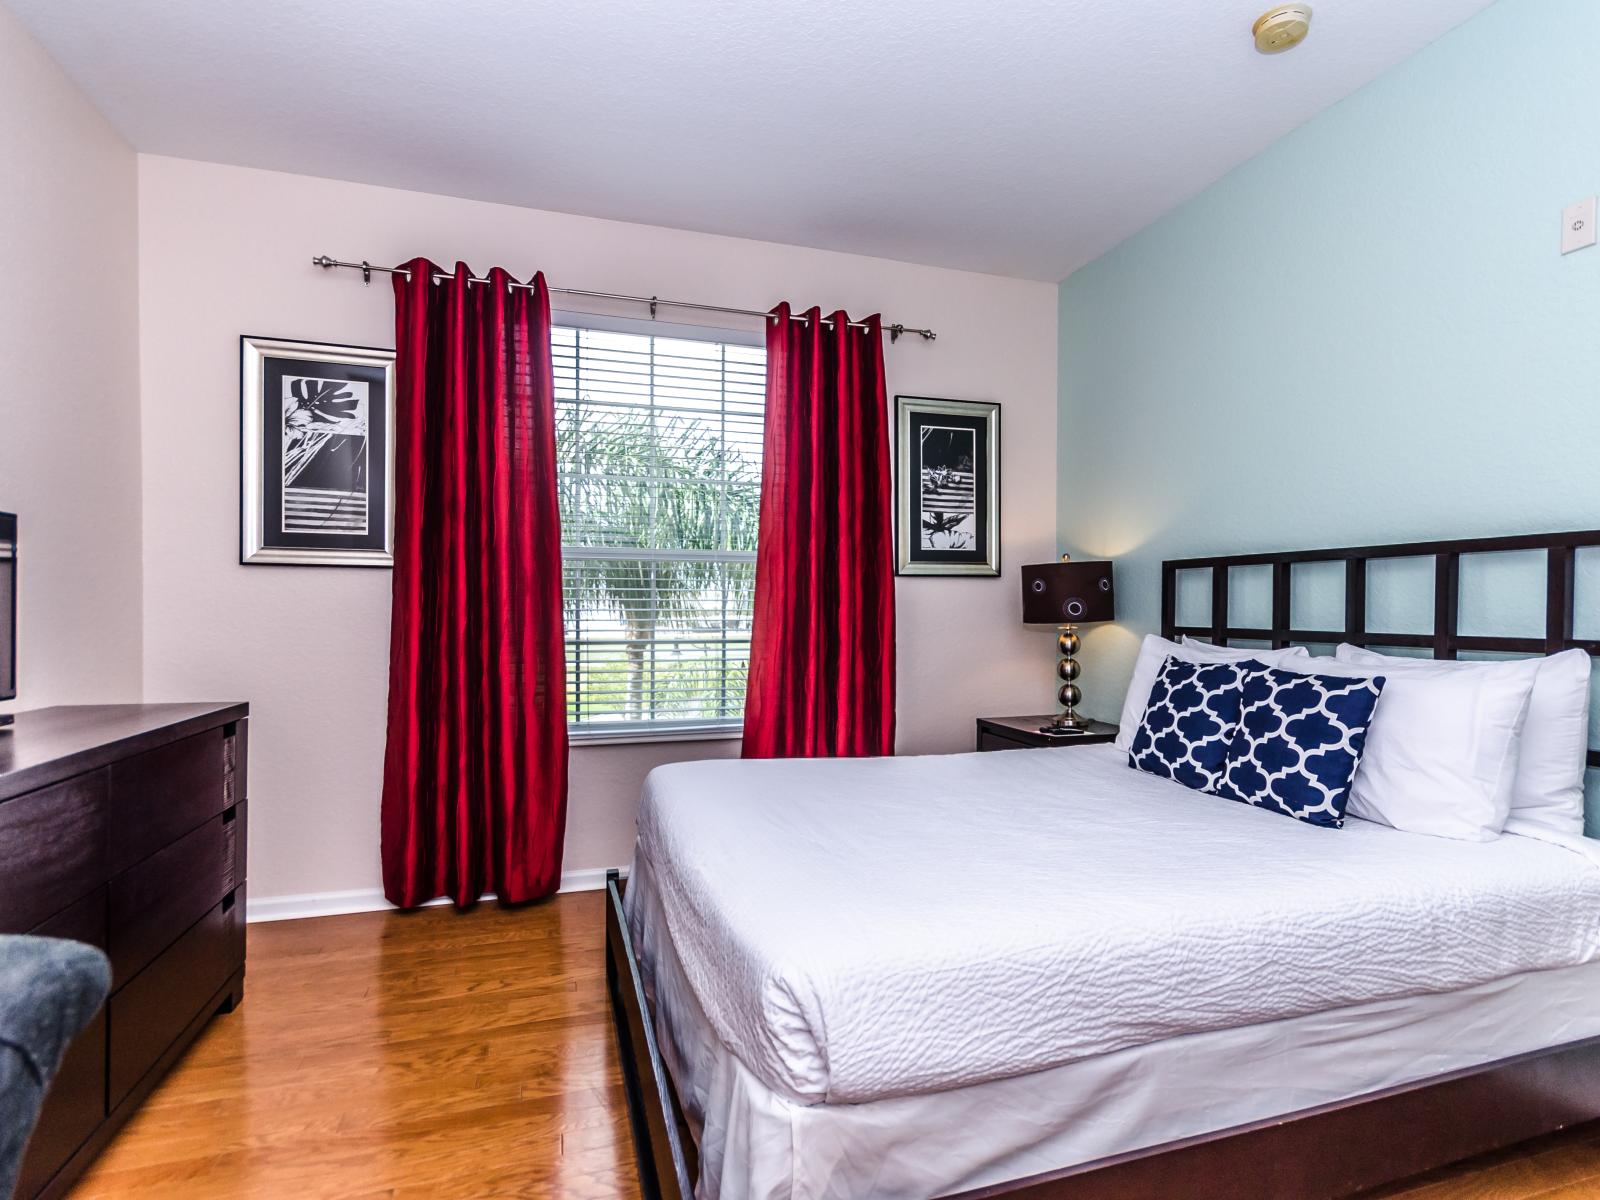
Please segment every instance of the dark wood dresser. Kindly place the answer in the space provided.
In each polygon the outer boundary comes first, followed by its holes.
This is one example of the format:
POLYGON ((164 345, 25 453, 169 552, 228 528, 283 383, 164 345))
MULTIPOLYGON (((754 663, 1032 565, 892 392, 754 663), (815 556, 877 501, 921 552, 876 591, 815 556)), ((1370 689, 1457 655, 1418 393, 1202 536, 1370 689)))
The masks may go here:
POLYGON ((151 704, 52 708, 17 714, 14 726, 0 732, 0 933, 31 933, 79 940, 103 948, 113 965, 112 992, 103 1010, 71 1046, 50 1092, 22 1168, 17 1200, 62 1196, 213 1016, 233 1009, 244 997, 247 704, 151 704))

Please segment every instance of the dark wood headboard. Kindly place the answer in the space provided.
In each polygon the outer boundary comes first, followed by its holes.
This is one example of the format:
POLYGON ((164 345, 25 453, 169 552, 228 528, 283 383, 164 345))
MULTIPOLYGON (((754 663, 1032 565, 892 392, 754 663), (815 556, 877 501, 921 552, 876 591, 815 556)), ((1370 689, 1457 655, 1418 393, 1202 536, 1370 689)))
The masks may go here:
MULTIPOLYGON (((1262 553, 1167 560, 1162 563, 1161 633, 1171 640, 1188 634, 1226 645, 1230 640, 1265 641, 1276 649, 1295 643, 1327 644, 1344 641, 1360 646, 1428 649, 1435 658, 1455 659, 1462 650, 1546 655, 1575 647, 1600 657, 1600 641, 1575 638, 1573 605, 1576 550, 1600 544, 1600 530, 1272 553, 1262 553), (1546 615, 1544 637, 1465 636, 1458 633, 1460 560, 1463 554, 1546 551, 1546 615), (1434 559, 1434 624, 1429 633, 1373 633, 1366 628, 1367 566, 1371 560, 1427 557, 1434 559), (1297 564, 1343 562, 1345 566, 1344 628, 1335 630, 1296 629, 1291 610, 1291 568, 1297 564), (1232 567, 1272 567, 1272 612, 1270 628, 1244 627, 1229 624, 1229 575, 1232 567), (1177 588, 1179 571, 1211 570, 1211 625, 1187 626, 1177 624, 1177 588)), ((1588 765, 1600 769, 1600 750, 1589 750, 1588 765)))

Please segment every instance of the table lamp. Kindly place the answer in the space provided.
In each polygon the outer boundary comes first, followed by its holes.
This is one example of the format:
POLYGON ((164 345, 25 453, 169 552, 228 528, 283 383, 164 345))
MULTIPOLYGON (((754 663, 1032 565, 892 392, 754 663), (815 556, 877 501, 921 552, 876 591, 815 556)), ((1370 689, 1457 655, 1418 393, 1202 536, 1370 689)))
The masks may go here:
POLYGON ((1111 561, 1073 562, 1064 554, 1060 562, 1022 567, 1023 615, 1024 624, 1054 624, 1059 628, 1057 676, 1062 682, 1057 698, 1063 709, 1054 722, 1039 729, 1040 733, 1061 736, 1083 733, 1089 728, 1089 721, 1075 712, 1083 697, 1077 681, 1081 668, 1076 656, 1081 646, 1077 625, 1114 620, 1114 593, 1111 561))

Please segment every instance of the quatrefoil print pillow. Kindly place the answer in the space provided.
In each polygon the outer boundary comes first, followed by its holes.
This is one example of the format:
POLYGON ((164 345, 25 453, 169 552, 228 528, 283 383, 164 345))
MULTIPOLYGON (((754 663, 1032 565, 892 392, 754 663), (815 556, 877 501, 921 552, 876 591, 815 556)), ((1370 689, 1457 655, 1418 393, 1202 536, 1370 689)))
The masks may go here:
POLYGON ((1373 713, 1385 682, 1383 677, 1353 679, 1283 671, 1249 662, 1241 680, 1241 706, 1238 730, 1230 747, 1218 794, 1320 826, 1341 827, 1373 713))
POLYGON ((1259 663, 1193 663, 1168 656, 1156 679, 1141 723, 1129 749, 1129 767, 1171 779, 1195 790, 1215 792, 1226 768, 1229 745, 1239 724, 1241 709, 1241 683, 1247 667, 1256 667, 1259 663))

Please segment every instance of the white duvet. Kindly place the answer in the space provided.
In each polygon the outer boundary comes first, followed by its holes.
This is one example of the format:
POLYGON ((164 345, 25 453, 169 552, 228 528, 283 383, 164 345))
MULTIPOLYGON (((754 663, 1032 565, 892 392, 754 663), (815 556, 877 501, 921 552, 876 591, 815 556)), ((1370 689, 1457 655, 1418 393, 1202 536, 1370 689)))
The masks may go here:
POLYGON ((1344 830, 1324 830, 1132 771, 1112 746, 910 758, 682 763, 653 770, 641 801, 637 855, 646 862, 682 969, 716 1035, 769 1089, 802 1103, 848 1103, 947 1089, 1054 1067, 1072 1060, 1187 1033, 1280 1019, 1379 999, 1448 991, 1523 972, 1592 961, 1600 952, 1600 866, 1573 850, 1510 835, 1485 844, 1427 838, 1352 819, 1344 830))

